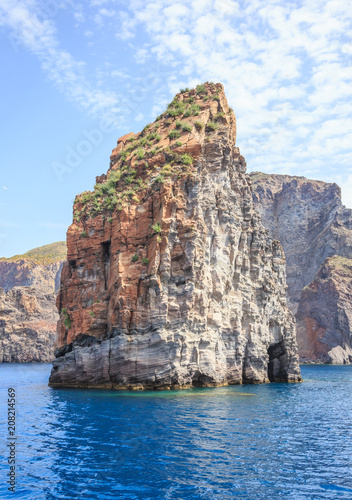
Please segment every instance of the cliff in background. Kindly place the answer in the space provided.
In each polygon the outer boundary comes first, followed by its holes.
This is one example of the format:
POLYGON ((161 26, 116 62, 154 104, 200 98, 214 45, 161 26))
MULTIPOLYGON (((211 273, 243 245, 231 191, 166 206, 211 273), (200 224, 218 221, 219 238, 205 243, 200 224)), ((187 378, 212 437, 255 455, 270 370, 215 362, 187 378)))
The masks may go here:
POLYGON ((22 255, 17 255, 8 259, 4 258, 0 259, 0 362, 47 362, 52 361, 54 354, 54 347, 58 315, 56 305, 56 298, 59 288, 61 270, 66 254, 66 242, 59 242, 34 249, 22 255))
POLYGON ((253 191, 253 200, 271 236, 280 240, 284 248, 287 265, 288 303, 297 320, 297 336, 301 361, 337 363, 351 363, 352 333, 349 317, 352 305, 348 291, 352 282, 352 276, 345 272, 343 280, 340 273, 342 268, 346 271, 350 266, 341 266, 341 262, 347 262, 352 256, 352 211, 342 205, 340 188, 335 184, 284 175, 266 174, 255 172, 250 174, 253 191), (347 259, 330 259, 333 255, 347 259))
POLYGON ((131 133, 121 138, 112 153, 109 172, 97 178, 95 190, 77 195, 74 206, 74 221, 67 233, 68 259, 63 268, 58 304, 60 319, 58 326, 58 346, 49 384, 53 386, 127 388, 164 388, 300 380, 294 320, 286 305, 285 262, 281 244, 269 238, 254 208, 244 159, 235 145, 236 126, 234 113, 228 106, 222 85, 206 84, 178 94, 165 112, 138 134, 131 133))
POLYGON ((331 364, 352 363, 352 259, 336 256, 326 259, 312 282, 303 289, 297 313, 297 332, 300 355, 303 360, 322 360, 331 364))

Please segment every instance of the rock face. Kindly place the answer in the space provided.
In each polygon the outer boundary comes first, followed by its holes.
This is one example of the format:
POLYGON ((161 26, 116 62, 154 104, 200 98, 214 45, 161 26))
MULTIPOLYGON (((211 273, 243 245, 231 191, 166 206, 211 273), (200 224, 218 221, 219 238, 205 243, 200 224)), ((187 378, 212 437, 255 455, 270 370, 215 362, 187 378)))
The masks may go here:
POLYGON ((59 242, 35 249, 20 256, 15 256, 9 259, 0 259, 0 362, 50 362, 53 358, 57 318, 56 297, 59 287, 61 270, 66 253, 66 242, 59 242))
POLYGON ((314 359, 313 360, 335 364, 345 364, 352 363, 352 259, 335 256, 326 259, 312 282, 303 290, 297 313, 297 332, 300 355, 303 361, 314 359))
POLYGON ((285 261, 281 245, 269 238, 254 208, 244 159, 235 145, 236 131, 235 116, 228 106, 222 85, 208 83, 177 95, 164 114, 138 134, 132 133, 120 138, 112 153, 109 173, 98 177, 94 192, 86 192, 75 198, 74 221, 67 232, 68 260, 63 269, 58 304, 61 319, 58 324, 58 346, 49 384, 53 386, 128 388, 175 388, 275 381, 300 381, 294 320, 286 305, 285 261))
POLYGON ((326 362, 336 362, 335 352, 340 351, 340 362, 348 362, 351 348, 351 331, 348 321, 332 322, 326 318, 330 312, 333 318, 335 314, 348 316, 352 306, 343 290, 339 290, 338 281, 340 267, 334 265, 342 260, 328 258, 334 256, 352 258, 352 210, 346 208, 342 205, 340 188, 335 184, 282 175, 271 175, 255 172, 250 174, 252 183, 254 203, 271 235, 282 243, 285 252, 287 267, 288 303, 297 320, 297 336, 301 361, 326 362), (328 303, 329 308, 322 314, 328 303))

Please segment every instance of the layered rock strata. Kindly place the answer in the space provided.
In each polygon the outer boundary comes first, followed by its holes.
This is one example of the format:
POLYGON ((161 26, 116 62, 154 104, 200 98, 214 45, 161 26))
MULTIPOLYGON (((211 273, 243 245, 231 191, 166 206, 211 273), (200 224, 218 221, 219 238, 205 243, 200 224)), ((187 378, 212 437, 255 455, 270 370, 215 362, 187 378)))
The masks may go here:
POLYGON ((74 207, 74 221, 67 232, 68 260, 63 269, 58 304, 60 315, 57 349, 49 384, 53 386, 124 388, 176 388, 276 381, 300 381, 294 320, 286 305, 285 259, 280 243, 269 238, 254 208, 244 159, 235 145, 236 125, 234 113, 228 106, 222 85, 205 84, 178 94, 162 115, 138 134, 128 134, 120 139, 112 153, 109 172, 97 178, 94 191, 77 196, 74 207))
POLYGON ((303 362, 312 360, 334 364, 348 364, 352 362, 352 259, 335 256, 326 259, 312 282, 303 289, 297 313, 297 333, 300 356, 303 362))
POLYGON ((334 318, 348 317, 352 308, 352 304, 349 300, 349 295, 344 292, 346 277, 341 281, 342 290, 339 290, 340 268, 336 263, 343 262, 337 258, 332 260, 329 257, 340 256, 348 259, 352 258, 352 211, 343 206, 341 200, 341 191, 338 185, 303 178, 254 172, 250 174, 253 191, 253 200, 271 236, 280 240, 285 252, 287 268, 288 303, 297 320, 297 336, 301 361, 332 363, 337 363, 336 352, 340 353, 338 357, 341 363, 349 362, 352 345, 350 326, 349 322, 334 318))
POLYGON ((0 260, 0 362, 49 362, 53 360, 58 314, 56 306, 56 298, 59 287, 61 271, 66 252, 66 245, 63 241, 35 249, 23 255, 0 260))

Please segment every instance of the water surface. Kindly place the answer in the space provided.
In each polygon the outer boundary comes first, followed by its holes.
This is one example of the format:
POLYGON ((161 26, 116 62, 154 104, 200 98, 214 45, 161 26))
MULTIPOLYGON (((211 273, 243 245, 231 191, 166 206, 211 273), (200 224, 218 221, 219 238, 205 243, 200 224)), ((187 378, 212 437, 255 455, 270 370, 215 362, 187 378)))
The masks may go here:
POLYGON ((174 391, 135 393, 91 390, 51 389, 47 385, 50 368, 49 364, 1 364, 0 368, 1 448, 0 498, 47 499, 183 499, 299 499, 352 499, 352 366, 302 366, 304 380, 303 384, 274 384, 174 391), (8 470, 6 444, 7 432, 5 407, 8 387, 15 387, 17 395, 17 480, 16 493, 7 492, 6 478, 8 470))

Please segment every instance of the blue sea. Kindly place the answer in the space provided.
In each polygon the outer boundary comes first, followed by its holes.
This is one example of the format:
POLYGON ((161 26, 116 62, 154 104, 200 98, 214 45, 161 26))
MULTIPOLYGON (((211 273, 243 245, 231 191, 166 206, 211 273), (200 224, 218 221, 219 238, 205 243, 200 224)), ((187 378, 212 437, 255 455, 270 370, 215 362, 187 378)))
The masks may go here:
POLYGON ((0 497, 18 499, 166 499, 186 500, 191 499, 352 499, 352 366, 302 366, 304 380, 303 384, 274 384, 174 391, 133 393, 95 390, 52 389, 47 386, 50 364, 1 364, 0 368, 1 448, 1 474, 0 497), (8 456, 7 399, 9 387, 16 389, 16 493, 8 491, 8 456))

